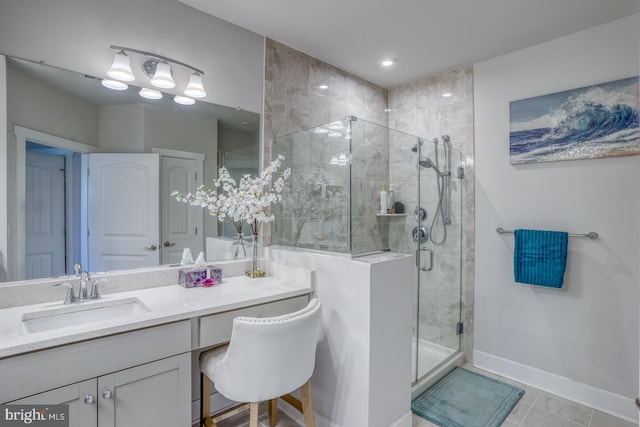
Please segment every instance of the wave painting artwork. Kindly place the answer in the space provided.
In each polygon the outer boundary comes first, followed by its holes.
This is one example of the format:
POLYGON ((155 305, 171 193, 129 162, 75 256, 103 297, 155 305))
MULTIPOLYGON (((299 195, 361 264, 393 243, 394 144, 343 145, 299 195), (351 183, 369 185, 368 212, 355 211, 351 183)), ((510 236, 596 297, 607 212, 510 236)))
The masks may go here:
POLYGON ((634 155, 640 154, 639 111, 639 77, 625 79, 556 93, 510 102, 510 159, 512 164, 634 155))

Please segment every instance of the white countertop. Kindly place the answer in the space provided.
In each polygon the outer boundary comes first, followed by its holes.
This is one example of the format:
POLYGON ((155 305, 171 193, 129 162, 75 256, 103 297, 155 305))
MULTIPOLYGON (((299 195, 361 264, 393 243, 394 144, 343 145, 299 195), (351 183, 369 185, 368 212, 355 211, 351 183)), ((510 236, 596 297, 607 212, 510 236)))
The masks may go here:
POLYGON ((224 278, 221 284, 208 288, 194 288, 186 289, 178 285, 133 290, 105 295, 99 300, 69 305, 64 305, 59 301, 13 307, 0 310, 0 358, 12 356, 23 353, 129 331, 221 312, 312 293, 311 273, 308 280, 283 277, 267 277, 256 279, 240 276, 224 278), (72 306, 77 307, 87 307, 91 304, 102 304, 127 298, 136 298, 150 310, 147 312, 80 324, 46 331, 30 333, 24 331, 21 324, 24 314, 58 309, 65 310, 72 306))

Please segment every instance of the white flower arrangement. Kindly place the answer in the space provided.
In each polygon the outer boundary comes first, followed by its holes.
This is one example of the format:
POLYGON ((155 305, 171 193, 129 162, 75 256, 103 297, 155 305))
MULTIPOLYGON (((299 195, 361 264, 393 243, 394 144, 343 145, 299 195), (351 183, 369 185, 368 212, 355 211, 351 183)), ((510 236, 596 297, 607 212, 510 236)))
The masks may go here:
POLYGON ((259 176, 253 177, 247 173, 242 177, 238 185, 230 175, 227 169, 223 167, 219 169, 219 176, 214 182, 214 188, 209 188, 203 185, 199 186, 194 193, 183 195, 176 191, 171 194, 176 200, 196 206, 200 206, 207 209, 210 215, 215 216, 222 222, 228 218, 234 225, 239 235, 241 233, 243 222, 250 223, 254 237, 258 235, 261 224, 273 221, 275 216, 271 213, 271 205, 281 201, 285 180, 289 178, 292 172, 289 167, 272 183, 272 178, 279 168, 284 160, 284 156, 279 156, 259 176))

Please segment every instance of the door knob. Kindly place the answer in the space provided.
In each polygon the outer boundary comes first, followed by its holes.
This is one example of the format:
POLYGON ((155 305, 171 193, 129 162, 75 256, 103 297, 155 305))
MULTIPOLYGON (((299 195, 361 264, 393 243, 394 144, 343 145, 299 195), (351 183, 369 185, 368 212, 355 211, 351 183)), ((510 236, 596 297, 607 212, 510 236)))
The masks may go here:
POLYGON ((107 399, 111 399, 113 395, 112 391, 107 388, 106 387, 102 394, 103 398, 107 399))
POLYGON ((91 404, 95 402, 95 399, 93 395, 91 394, 87 394, 84 398, 84 402, 88 404, 91 404))
POLYGON ((154 244, 153 244, 149 247, 144 247, 144 249, 152 251, 156 251, 158 249, 156 245, 154 244))
POLYGON ((176 245, 176 243, 168 242, 170 241, 165 241, 163 244, 164 247, 171 247, 176 245))

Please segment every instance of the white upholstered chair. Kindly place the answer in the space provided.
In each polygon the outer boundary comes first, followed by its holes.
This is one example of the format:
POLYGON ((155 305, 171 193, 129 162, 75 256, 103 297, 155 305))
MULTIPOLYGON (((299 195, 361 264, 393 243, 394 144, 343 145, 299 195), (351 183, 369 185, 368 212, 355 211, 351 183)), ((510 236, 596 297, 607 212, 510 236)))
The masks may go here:
POLYGON ((269 401, 269 420, 271 427, 275 425, 277 417, 277 398, 281 397, 287 402, 303 413, 305 427, 315 427, 310 391, 310 380, 315 364, 315 356, 320 324, 321 304, 318 299, 312 299, 306 307, 298 311, 280 316, 265 318, 238 317, 234 319, 231 338, 228 346, 203 352, 200 357, 200 364, 202 389, 201 408, 202 423, 207 427, 216 426, 210 415, 209 394, 210 396, 210 379, 214 382, 216 390, 232 401, 249 403, 250 411, 250 427, 257 427, 258 409, 258 402, 269 401), (299 400, 288 394, 301 388, 301 399, 299 400))

